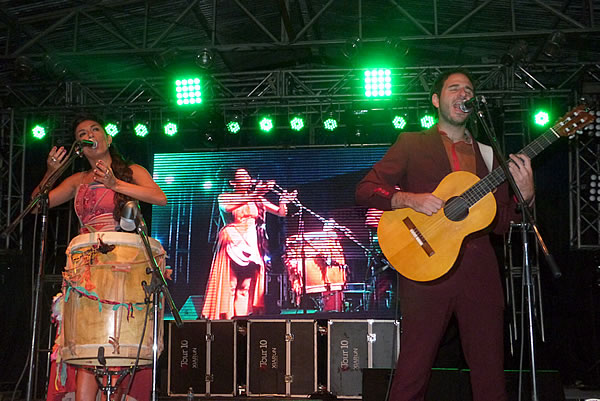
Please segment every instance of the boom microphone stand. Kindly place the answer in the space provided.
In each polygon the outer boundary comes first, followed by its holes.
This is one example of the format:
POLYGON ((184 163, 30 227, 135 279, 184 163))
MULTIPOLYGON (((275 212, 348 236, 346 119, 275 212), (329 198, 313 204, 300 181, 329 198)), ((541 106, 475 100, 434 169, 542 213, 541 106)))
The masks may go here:
POLYGON ((35 287, 33 296, 32 321, 32 331, 31 344, 29 354, 29 361, 28 380, 26 394, 26 400, 30 401, 34 398, 33 394, 33 389, 34 371, 36 367, 37 356, 36 354, 39 331, 39 316, 41 287, 41 283, 44 272, 44 267, 46 255, 46 251, 48 210, 48 193, 56 181, 72 164, 76 158, 82 156, 82 146, 80 142, 75 142, 71 147, 64 162, 44 183, 40 185, 40 190, 37 194, 15 220, 2 231, 2 236, 8 236, 16 227, 35 207, 39 206, 41 217, 41 236, 38 259, 38 269, 35 282, 35 287))
MULTIPOLYGON (((531 401, 539 401, 537 389, 534 334, 533 331, 533 284, 530 264, 528 234, 528 228, 532 229, 541 248, 554 278, 559 278, 561 273, 554 259, 548 250, 542 238, 528 206, 525 201, 509 170, 507 162, 498 144, 491 120, 485 97, 479 95, 472 104, 479 122, 480 122, 488 138, 504 174, 516 196, 522 213, 524 222, 521 226, 522 231, 523 251, 523 284, 526 288, 525 294, 527 302, 528 329, 531 367, 531 401), (480 104, 484 105, 486 110, 486 114, 480 108, 480 104), (487 114, 488 122, 484 119, 487 114)), ((522 372, 522 362, 521 360, 520 372, 522 372)))

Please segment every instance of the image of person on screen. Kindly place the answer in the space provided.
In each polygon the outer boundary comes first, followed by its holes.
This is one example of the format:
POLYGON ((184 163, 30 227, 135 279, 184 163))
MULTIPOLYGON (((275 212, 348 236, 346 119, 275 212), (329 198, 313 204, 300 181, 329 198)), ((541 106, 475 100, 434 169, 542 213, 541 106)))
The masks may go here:
MULTIPOLYGON (((461 343, 466 361, 469 366, 473 401, 507 401, 504 372, 503 331, 504 300, 498 264, 490 239, 490 230, 500 235, 507 231, 511 221, 520 221, 516 203, 509 193, 509 186, 504 182, 494 193, 496 208, 495 219, 488 229, 471 234, 458 244, 460 250, 457 260, 449 271, 437 279, 422 282, 400 277, 398 292, 402 317, 402 332, 400 350, 389 399, 395 401, 424 400, 431 372, 441 340, 453 314, 458 322, 461 343)), ((415 213, 431 217, 444 207, 444 201, 432 193, 443 179, 453 171, 468 171, 483 179, 489 172, 482 151, 482 146, 474 139, 466 128, 470 113, 462 111, 460 106, 474 95, 474 83, 468 71, 458 69, 446 71, 438 76, 431 89, 430 101, 438 111, 438 124, 425 131, 402 133, 383 157, 358 184, 356 192, 357 203, 386 211, 409 208, 415 213)), ((509 168, 525 200, 531 203, 534 198, 533 176, 530 159, 523 154, 510 155, 509 168)), ((446 244, 457 239, 446 231, 446 244)), ((498 160, 493 160, 495 168, 498 160)))
POLYGON ((233 179, 229 181, 233 191, 220 194, 218 198, 219 208, 228 218, 228 223, 219 231, 216 249, 213 259, 205 293, 205 299, 202 314, 205 318, 213 320, 222 319, 229 319, 235 316, 247 316, 253 314, 261 314, 264 310, 265 278, 266 229, 265 231, 266 212, 283 218, 287 213, 287 204, 295 198, 296 192, 282 192, 277 205, 266 199, 265 195, 275 187, 275 181, 255 181, 245 168, 236 169, 233 179))

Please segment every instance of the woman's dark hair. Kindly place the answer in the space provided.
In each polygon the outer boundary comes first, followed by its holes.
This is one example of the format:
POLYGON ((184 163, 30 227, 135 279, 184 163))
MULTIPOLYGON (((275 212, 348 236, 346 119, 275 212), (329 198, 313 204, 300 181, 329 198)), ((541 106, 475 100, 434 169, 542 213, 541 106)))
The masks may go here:
MULTIPOLYGON (((132 181, 133 172, 130 166, 132 162, 122 157, 112 142, 108 149, 111 156, 112 162, 111 168, 115 177, 116 178, 125 182, 131 183, 132 181)), ((104 129, 104 123, 102 119, 95 115, 90 113, 79 113, 74 118, 72 126, 72 131, 74 132, 79 124, 85 121, 92 121, 96 122, 104 129)), ((120 221, 121 214, 121 210, 126 202, 134 199, 125 195, 115 192, 114 197, 114 201, 115 207, 113 211, 113 217, 116 221, 120 221)))
POLYGON ((429 100, 431 101, 433 94, 437 94, 439 98, 444 84, 449 77, 454 74, 461 74, 467 77, 474 86, 474 81, 472 76, 470 72, 463 68, 454 68, 449 70, 445 71, 437 76, 431 88, 430 93, 429 100))

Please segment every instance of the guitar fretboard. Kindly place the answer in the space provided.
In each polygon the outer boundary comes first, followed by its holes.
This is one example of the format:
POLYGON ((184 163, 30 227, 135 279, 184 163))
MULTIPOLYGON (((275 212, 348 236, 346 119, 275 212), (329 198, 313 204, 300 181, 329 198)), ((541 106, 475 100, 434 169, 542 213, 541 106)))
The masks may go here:
MULTIPOLYGON (((466 201, 470 207, 477 203, 482 198, 505 181, 506 179, 505 173, 501 167, 497 167, 485 177, 479 181, 461 195, 459 196, 466 201)), ((553 127, 528 145, 518 153, 526 154, 531 160, 546 148, 560 138, 560 136, 553 127)))

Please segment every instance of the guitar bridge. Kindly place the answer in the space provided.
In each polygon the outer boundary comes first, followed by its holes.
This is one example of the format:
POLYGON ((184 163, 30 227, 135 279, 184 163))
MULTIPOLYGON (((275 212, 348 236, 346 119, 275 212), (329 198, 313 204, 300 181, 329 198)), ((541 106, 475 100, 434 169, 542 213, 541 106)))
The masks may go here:
POLYGON ((434 256, 435 252, 422 234, 414 224, 410 218, 406 216, 406 218, 402 220, 415 240, 423 250, 429 257, 434 256))

